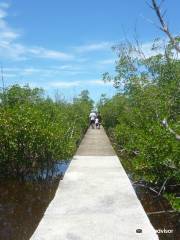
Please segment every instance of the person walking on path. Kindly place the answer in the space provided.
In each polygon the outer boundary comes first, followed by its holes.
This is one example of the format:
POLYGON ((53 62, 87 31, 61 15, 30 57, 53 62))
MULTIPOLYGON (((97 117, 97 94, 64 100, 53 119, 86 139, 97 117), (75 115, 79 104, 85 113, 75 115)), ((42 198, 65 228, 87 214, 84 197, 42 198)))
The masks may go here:
POLYGON ((100 126, 102 122, 102 118, 100 114, 100 113, 97 114, 98 122, 98 127, 100 130, 100 126))
POLYGON ((93 111, 92 110, 89 116, 90 120, 90 125, 94 130, 94 126, 96 117, 96 113, 93 111))
POLYGON ((95 122, 96 129, 100 129, 100 126, 98 117, 96 117, 95 122))

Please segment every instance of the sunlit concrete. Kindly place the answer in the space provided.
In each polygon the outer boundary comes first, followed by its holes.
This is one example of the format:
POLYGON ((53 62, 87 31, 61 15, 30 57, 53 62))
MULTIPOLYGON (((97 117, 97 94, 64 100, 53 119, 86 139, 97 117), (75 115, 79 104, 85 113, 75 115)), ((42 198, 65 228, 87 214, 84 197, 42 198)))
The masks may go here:
POLYGON ((103 129, 100 130, 90 129, 87 133, 71 163, 69 168, 66 173, 64 179, 60 183, 55 196, 46 211, 39 225, 30 240, 137 240, 156 240, 158 237, 134 191, 134 190, 118 158, 115 154, 103 129), (142 229, 141 233, 136 232, 137 229, 142 229))

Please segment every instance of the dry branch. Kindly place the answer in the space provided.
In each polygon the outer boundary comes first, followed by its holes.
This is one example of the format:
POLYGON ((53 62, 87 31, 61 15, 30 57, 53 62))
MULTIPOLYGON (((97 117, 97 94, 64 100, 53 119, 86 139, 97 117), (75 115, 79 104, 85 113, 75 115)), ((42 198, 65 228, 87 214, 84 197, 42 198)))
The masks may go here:
POLYGON ((168 37, 170 41, 178 53, 180 53, 180 47, 179 45, 172 34, 171 33, 167 24, 164 19, 165 12, 163 13, 161 13, 161 5, 162 4, 158 5, 156 0, 150 0, 152 1, 152 5, 151 7, 155 12, 157 16, 160 23, 160 27, 159 27, 168 37))
POLYGON ((150 212, 146 212, 147 215, 152 215, 163 214, 166 213, 164 214, 169 213, 175 213, 178 211, 174 210, 168 210, 166 211, 162 211, 150 212))
POLYGON ((134 185, 148 189, 153 192, 157 194, 158 196, 158 193, 155 189, 144 184, 134 183, 132 184, 134 185))
POLYGON ((176 133, 173 129, 170 128, 167 122, 167 119, 163 119, 162 123, 165 128, 171 133, 175 136, 176 140, 180 140, 180 135, 176 133))

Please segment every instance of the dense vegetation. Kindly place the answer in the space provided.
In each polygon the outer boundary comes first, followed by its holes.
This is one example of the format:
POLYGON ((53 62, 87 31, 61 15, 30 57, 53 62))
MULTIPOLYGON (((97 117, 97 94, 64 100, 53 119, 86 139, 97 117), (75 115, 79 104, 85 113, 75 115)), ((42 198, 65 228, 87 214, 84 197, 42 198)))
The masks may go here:
MULTIPOLYGON (((174 58, 174 52, 171 44, 167 45, 163 54, 155 54, 149 58, 145 58, 142 52, 130 43, 124 43, 114 48, 118 54, 118 59, 116 63, 116 76, 112 77, 107 73, 104 74, 104 81, 113 81, 115 87, 119 89, 119 93, 111 99, 102 96, 99 105, 105 128, 113 140, 118 152, 124 160, 123 162, 133 175, 134 180, 143 182, 152 187, 159 195, 164 194, 170 201, 175 209, 180 209, 180 200, 177 194, 177 190, 180 185, 180 88, 180 60, 174 58)), ((152 50, 158 47, 157 43, 154 43, 152 50)))
POLYGON ((79 142, 87 127, 88 121, 88 116, 92 103, 88 95, 88 91, 84 90, 80 95, 80 96, 74 99, 73 103, 68 103, 62 100, 54 102, 49 98, 45 98, 42 89, 35 88, 33 89, 27 86, 21 87, 19 85, 15 85, 3 90, 0 94, 1 103, 0 104, 0 177, 14 177, 23 179, 28 176, 32 176, 40 173, 42 174, 45 170, 49 171, 58 160, 65 160, 71 158, 77 147, 79 142))

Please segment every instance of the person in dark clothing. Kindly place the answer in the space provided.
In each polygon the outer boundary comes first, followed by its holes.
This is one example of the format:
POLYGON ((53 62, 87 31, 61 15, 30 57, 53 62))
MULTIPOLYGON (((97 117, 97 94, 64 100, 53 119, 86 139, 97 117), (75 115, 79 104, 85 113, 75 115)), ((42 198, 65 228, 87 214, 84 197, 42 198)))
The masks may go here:
POLYGON ((102 118, 99 112, 97 115, 99 127, 100 130, 100 126, 102 122, 102 118))

